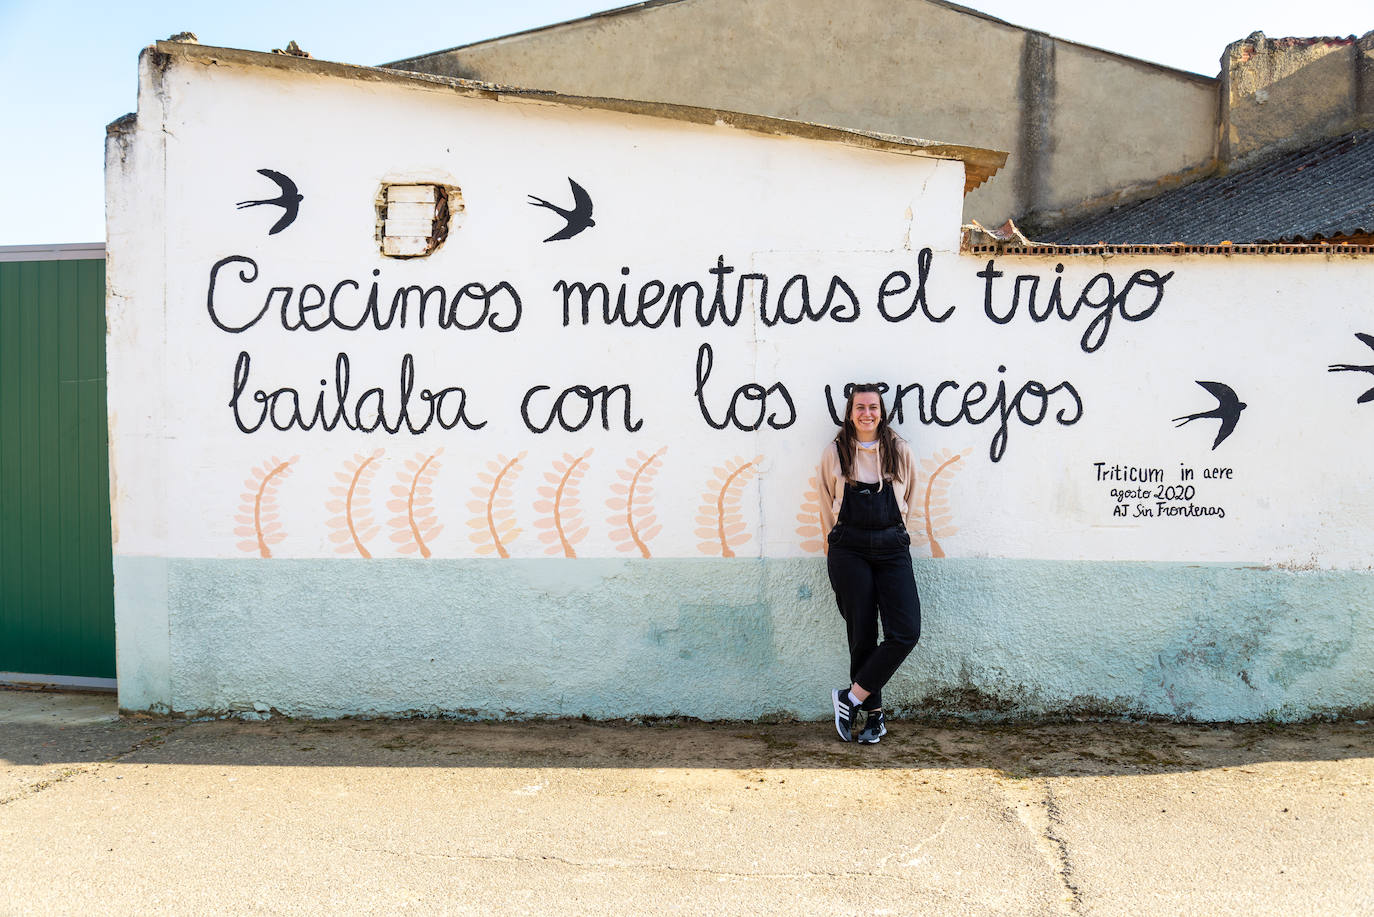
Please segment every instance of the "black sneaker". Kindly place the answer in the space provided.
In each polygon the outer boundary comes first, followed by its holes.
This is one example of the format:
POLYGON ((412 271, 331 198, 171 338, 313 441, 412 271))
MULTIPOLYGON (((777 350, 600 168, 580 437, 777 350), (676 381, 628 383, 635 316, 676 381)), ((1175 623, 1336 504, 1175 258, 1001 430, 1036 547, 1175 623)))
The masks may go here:
POLYGON ((864 727, 857 737, 857 742, 865 744, 877 744, 881 737, 886 734, 884 715, 882 710, 869 711, 864 727))
POLYGON ((850 703, 848 686, 832 691, 832 697, 835 719, 835 725, 840 738, 847 743, 853 740, 852 731, 854 716, 860 705, 850 703))

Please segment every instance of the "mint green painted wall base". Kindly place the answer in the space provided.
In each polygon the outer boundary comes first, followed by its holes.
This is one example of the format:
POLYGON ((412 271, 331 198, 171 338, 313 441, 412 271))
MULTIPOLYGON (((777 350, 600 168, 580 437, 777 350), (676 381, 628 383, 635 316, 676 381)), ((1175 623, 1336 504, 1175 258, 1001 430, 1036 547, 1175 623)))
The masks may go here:
MULTIPOLYGON (((116 557, 120 707, 195 712, 273 710, 296 716, 451 714, 474 716, 692 716, 707 719, 751 719, 775 712, 812 720, 829 717, 828 690, 847 679, 843 632, 821 559, 749 560, 204 560, 116 557)), ((1152 715, 1199 720, 1292 720, 1374 707, 1374 572, 1299 571, 1208 565, 925 559, 915 562, 923 605, 922 642, 884 693, 898 712, 1008 719, 1073 712, 1152 715)))

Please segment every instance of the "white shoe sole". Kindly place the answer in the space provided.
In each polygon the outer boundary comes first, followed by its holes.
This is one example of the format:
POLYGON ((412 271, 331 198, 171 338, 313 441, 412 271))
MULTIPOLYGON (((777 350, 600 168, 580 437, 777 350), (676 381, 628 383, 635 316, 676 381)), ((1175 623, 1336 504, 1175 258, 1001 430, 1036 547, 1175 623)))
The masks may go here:
POLYGON ((865 739, 860 736, 855 739, 861 744, 878 744, 881 737, 886 735, 887 731, 884 725, 876 738, 869 739, 865 739))
POLYGON ((850 742, 853 738, 852 733, 852 719, 851 722, 851 734, 847 737, 842 730, 840 725, 841 713, 841 709, 840 694, 837 688, 832 691, 832 704, 834 709, 835 723, 837 733, 842 741, 850 742))

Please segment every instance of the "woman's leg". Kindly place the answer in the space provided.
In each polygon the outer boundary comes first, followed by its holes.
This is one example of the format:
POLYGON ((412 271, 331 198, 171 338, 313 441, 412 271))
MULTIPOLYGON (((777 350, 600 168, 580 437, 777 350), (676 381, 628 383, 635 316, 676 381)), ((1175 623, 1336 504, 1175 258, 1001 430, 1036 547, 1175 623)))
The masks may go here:
POLYGON ((881 706, 880 691, 916 645, 920 636, 920 607, 910 553, 904 546, 901 550, 872 555, 868 559, 878 613, 881 619, 883 640, 868 653, 852 679, 880 698, 873 706, 881 706))
POLYGON ((864 688, 872 690, 872 686, 864 684, 857 675, 878 645, 879 631, 879 620, 875 576, 868 559, 864 554, 840 545, 832 545, 828 553, 827 566, 830 580, 835 593, 840 612, 845 622, 850 656, 850 680, 859 682, 864 688))

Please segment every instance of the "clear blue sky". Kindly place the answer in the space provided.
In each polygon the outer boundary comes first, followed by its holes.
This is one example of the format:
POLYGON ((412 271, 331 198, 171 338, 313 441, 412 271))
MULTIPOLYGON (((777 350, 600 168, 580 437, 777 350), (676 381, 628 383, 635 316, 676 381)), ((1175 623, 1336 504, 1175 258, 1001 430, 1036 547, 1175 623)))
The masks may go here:
MULTIPOLYGON (((266 51, 295 40, 316 58, 371 65, 567 20, 620 5, 596 0, 508 0, 504 3, 463 0, 409 0, 405 3, 306 0, 142 2, 63 2, 59 0, 0 0, 0 115, 6 128, 0 148, 0 172, 6 179, 0 195, 0 245, 103 241, 103 146, 105 125, 135 108, 137 54, 143 46, 181 31, 195 32, 202 43, 266 51)), ((1162 0, 1118 4, 1107 0, 971 0, 970 6, 1013 23, 1091 45, 1214 76, 1225 44, 1259 29, 1272 37, 1359 34, 1374 27, 1374 4, 1368 0, 1219 2, 1215 0, 1162 0)))

